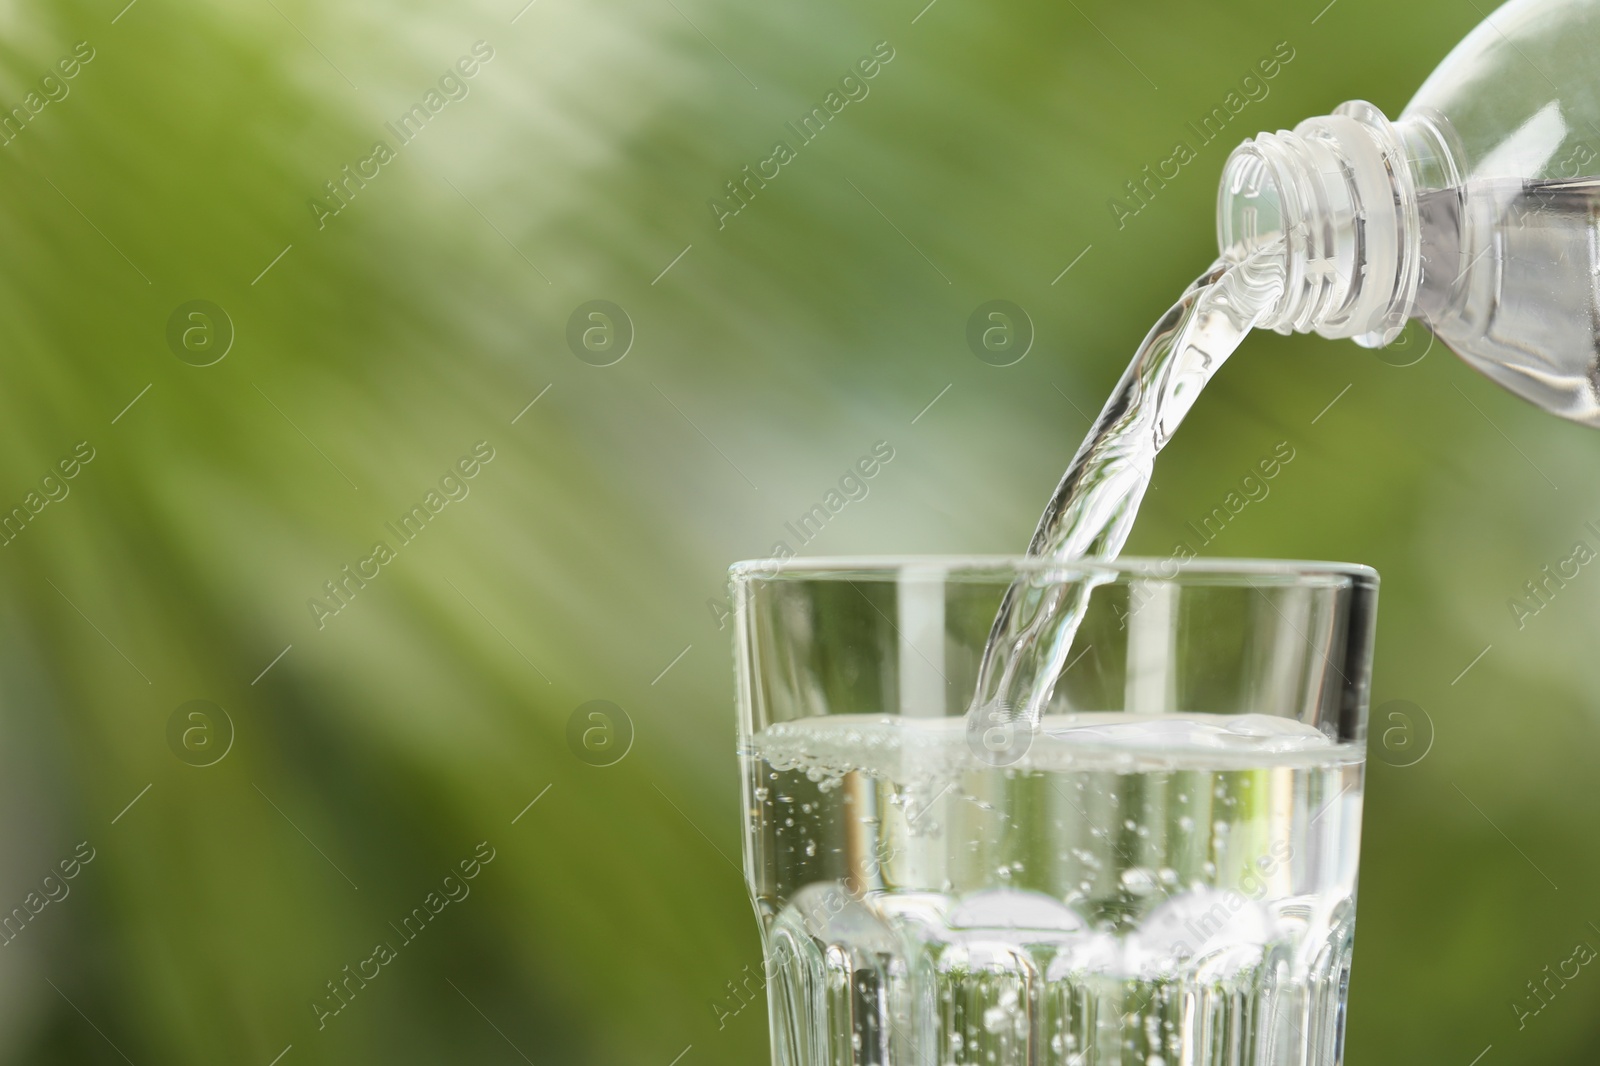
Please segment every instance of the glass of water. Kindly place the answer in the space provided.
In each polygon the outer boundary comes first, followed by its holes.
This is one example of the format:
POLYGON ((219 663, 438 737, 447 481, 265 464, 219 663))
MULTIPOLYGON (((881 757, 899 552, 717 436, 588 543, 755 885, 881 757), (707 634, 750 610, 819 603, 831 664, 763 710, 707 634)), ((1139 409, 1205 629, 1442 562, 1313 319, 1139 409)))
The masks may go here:
POLYGON ((761 561, 733 567, 746 874, 764 938, 774 1066, 1335 1066, 1342 1061, 1344 1008, 1351 958, 1376 574, 1360 566, 1322 563, 969 557, 761 561), (1038 724, 1002 765, 970 747, 965 721, 996 609, 1011 585, 1037 592, 1062 584, 1086 606, 1068 661, 1038 724))

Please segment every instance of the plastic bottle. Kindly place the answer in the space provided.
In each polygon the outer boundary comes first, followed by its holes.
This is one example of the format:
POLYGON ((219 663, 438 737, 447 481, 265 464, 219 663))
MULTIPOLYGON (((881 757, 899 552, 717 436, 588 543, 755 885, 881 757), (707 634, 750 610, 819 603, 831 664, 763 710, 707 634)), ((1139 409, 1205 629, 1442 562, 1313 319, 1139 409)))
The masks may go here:
POLYGON ((1412 317, 1421 320, 1460 357, 1512 392, 1569 419, 1600 426, 1600 0, 1514 0, 1497 9, 1452 51, 1393 123, 1371 104, 1354 101, 1287 131, 1262 134, 1236 148, 1225 166, 1218 207, 1219 246, 1232 262, 1280 239, 1288 283, 1282 299, 1260 324, 1283 333, 1312 331, 1374 347, 1389 343, 1412 317))

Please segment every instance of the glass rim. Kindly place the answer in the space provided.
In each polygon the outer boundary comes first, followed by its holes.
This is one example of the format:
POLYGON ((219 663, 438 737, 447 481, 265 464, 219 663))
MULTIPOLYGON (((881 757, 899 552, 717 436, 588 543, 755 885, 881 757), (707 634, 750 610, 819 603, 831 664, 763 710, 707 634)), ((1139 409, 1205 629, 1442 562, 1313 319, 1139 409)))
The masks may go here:
POLYGON ((1321 585, 1344 583, 1376 587, 1380 579, 1375 568, 1357 563, 1288 559, 1195 558, 1183 560, 1170 556, 1085 557, 1067 560, 1023 555, 969 554, 951 555, 815 556, 742 560, 728 567, 731 582, 877 579, 918 572, 948 580, 993 578, 999 581, 1015 575, 1048 575, 1057 580, 1092 576, 1177 582, 1190 578, 1219 582, 1228 578, 1291 585, 1321 585))

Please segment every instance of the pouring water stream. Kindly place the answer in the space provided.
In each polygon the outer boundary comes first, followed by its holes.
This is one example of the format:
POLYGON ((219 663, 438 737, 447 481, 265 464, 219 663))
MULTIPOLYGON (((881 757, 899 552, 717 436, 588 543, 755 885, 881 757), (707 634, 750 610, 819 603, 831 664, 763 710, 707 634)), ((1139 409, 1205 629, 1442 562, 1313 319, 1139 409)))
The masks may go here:
MULTIPOLYGON (((1113 558, 1121 552, 1151 478, 1155 459, 1218 369, 1281 297, 1285 283, 1281 247, 1274 242, 1237 264, 1220 259, 1195 281, 1147 334, 1042 513, 1027 554, 1068 561, 1094 557, 1113 558)), ((976 756, 996 766, 1013 763, 1026 752, 1067 660, 1090 593, 1099 582, 1091 575, 1071 582, 1044 573, 1034 580, 1019 579, 1006 593, 991 629, 967 721, 968 742, 976 756)))

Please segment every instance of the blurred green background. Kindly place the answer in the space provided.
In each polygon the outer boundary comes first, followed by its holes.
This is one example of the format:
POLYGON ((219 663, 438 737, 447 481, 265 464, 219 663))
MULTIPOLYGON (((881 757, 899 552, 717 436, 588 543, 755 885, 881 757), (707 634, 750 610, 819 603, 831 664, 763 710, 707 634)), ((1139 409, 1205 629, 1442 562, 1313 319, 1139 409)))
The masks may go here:
MULTIPOLYGON (((879 440, 895 457, 806 553, 1015 552, 1134 344, 1214 254, 1212 203, 1221 160, 1239 139, 1363 97, 1392 113, 1486 9, 1450 2, 892 2, 755 5, 713 0, 199 3, 51 0, 0 9, 0 104, 26 109, 1 151, 0 506, 21 506, 80 441, 94 453, 0 552, 0 914, 26 912, 0 952, 0 1062, 48 1063, 754 1063, 767 1061, 764 1004, 734 1011, 729 985, 760 969, 755 924, 740 877, 729 638, 720 607, 728 562, 765 554, 879 440), (1109 202, 1160 160, 1283 42, 1294 54, 1221 135, 1121 225, 1109 202), (709 201, 762 160, 881 41, 893 54, 855 99, 721 227, 709 201), (481 441, 493 458, 321 626, 309 603, 360 560, 481 441), (1025 359, 997 368, 968 350, 967 317, 993 298, 1024 307, 1037 334, 1025 359), (333 982, 433 894, 440 913, 333 1017, 319 1017, 333 982), (168 344, 168 319, 193 299, 220 305, 235 337, 214 365, 168 344), (620 363, 568 346, 568 318, 591 299, 621 306, 633 339, 620 363), (608 767, 569 743, 569 718, 589 700, 615 703, 632 746, 608 767), (387 130, 482 40, 492 52, 409 144, 387 130), (447 906, 443 879, 476 853, 494 856, 447 906), (338 214, 310 207, 348 164, 356 174, 338 214), (41 88, 82 40, 94 58, 41 88), (94 856, 59 878, 81 841, 94 856)), ((1433 746, 1415 766, 1372 763, 1347 1061, 1365 1066, 1431 1062, 1590 1063, 1600 1052, 1600 977, 1585 972, 1520 1029, 1514 1003, 1582 941, 1600 949, 1597 630, 1600 578, 1585 572, 1520 629, 1506 603, 1600 521, 1600 437, 1521 405, 1415 332, 1387 360, 1347 343, 1260 335, 1233 358, 1163 460, 1133 548, 1162 554, 1282 440, 1297 456, 1207 553, 1360 560, 1383 573, 1374 705, 1409 699, 1434 723, 1433 746)))

